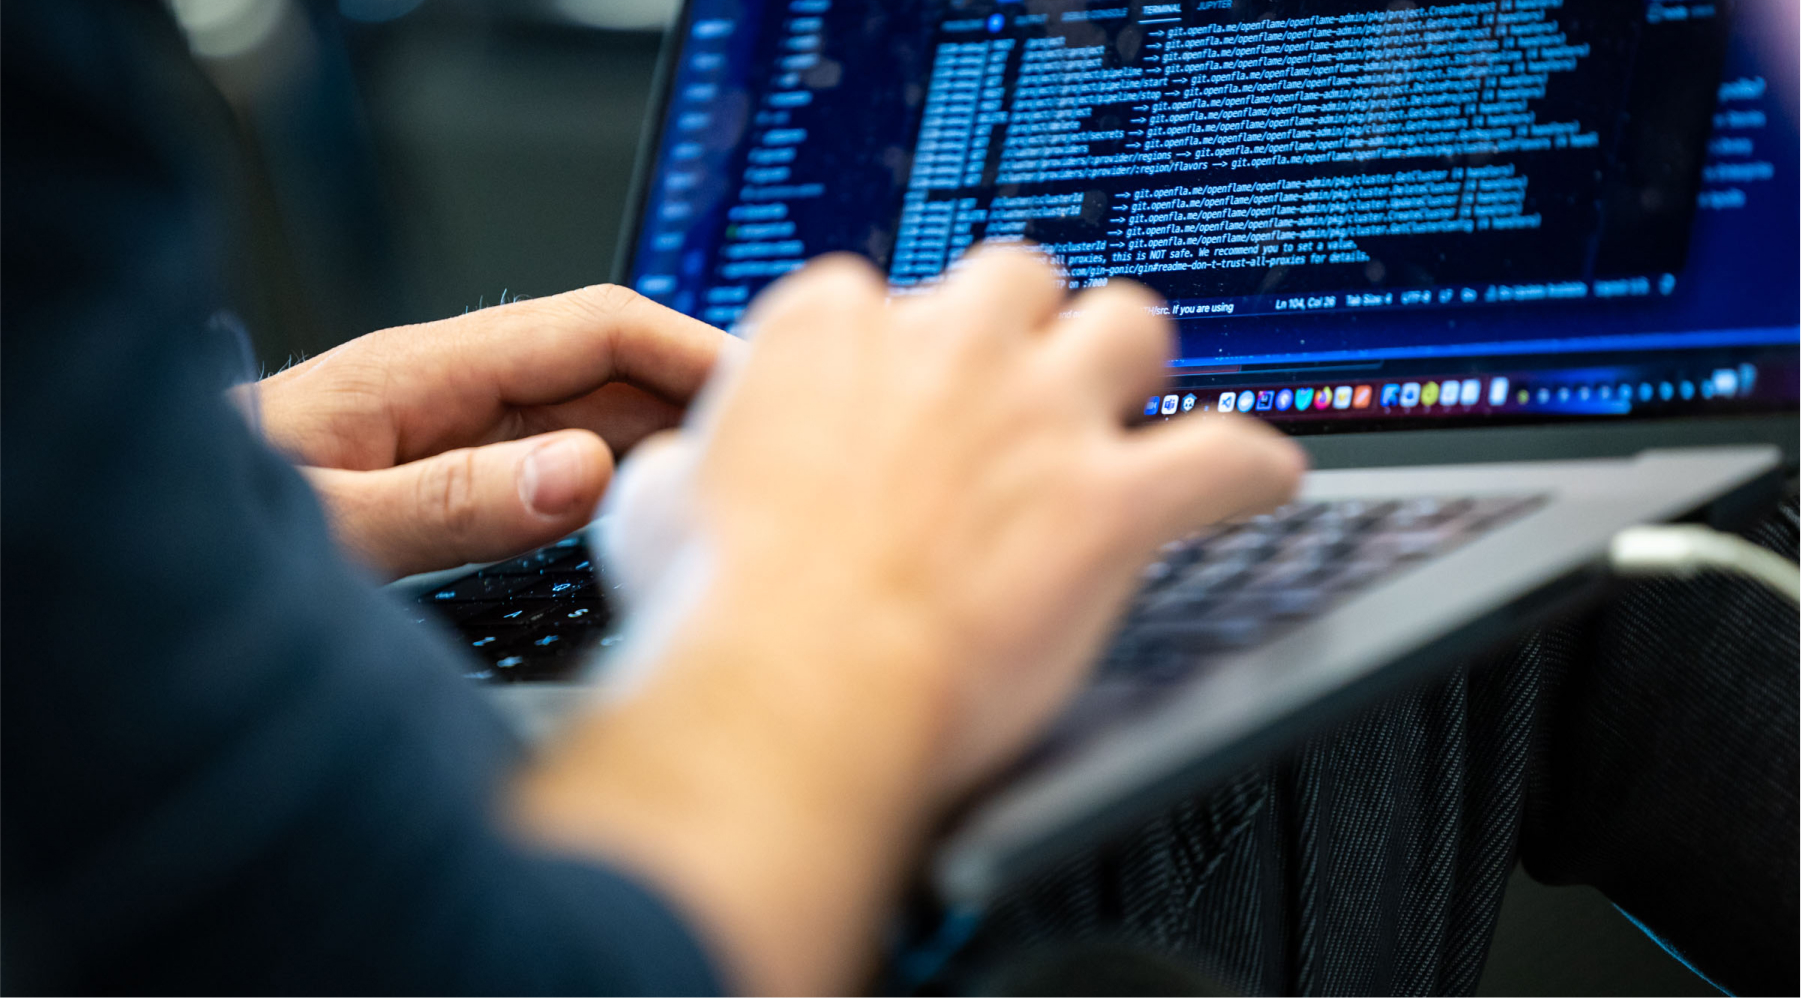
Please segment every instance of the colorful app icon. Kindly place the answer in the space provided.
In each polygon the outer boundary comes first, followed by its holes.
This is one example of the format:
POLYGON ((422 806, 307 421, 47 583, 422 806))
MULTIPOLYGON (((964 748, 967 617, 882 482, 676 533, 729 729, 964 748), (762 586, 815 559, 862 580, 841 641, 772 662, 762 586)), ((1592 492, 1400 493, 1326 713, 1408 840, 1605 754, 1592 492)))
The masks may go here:
POLYGON ((1572 393, 1568 386, 1562 386, 1557 389, 1556 395, 1558 402, 1563 403, 1570 401, 1572 393))
POLYGON ((1157 396, 1153 396, 1147 401, 1143 414, 1147 416, 1157 414, 1159 410, 1160 400, 1157 396))
POLYGON ((1289 389, 1285 388, 1278 391, 1275 398, 1275 409, 1278 411, 1287 411, 1294 403, 1296 393, 1289 389))
POLYGON ((1383 385, 1379 405, 1385 408, 1396 406, 1399 402, 1401 389, 1400 385, 1391 383, 1383 385))
MULTIPOLYGON (((1674 395, 1675 390, 1672 383, 1666 381, 1660 383, 1658 387, 1659 398, 1663 401, 1670 401, 1674 395)), ((1720 393, 1719 386, 1716 381, 1715 387, 1716 393, 1720 393)))
POLYGON ((1274 404, 1274 390, 1262 390, 1257 392, 1256 397, 1256 409, 1259 411, 1264 411, 1272 409, 1274 404))
POLYGON ((1447 407, 1457 405, 1460 397, 1460 383, 1455 380, 1448 380, 1440 385, 1440 404, 1447 407))
POLYGON ((1230 413, 1235 411, 1236 407, 1236 393, 1228 391, 1222 394, 1219 400, 1219 411, 1223 413, 1230 413))
POLYGON ((1255 398, 1254 393, 1250 390, 1243 390, 1238 393, 1237 403, 1239 412, 1249 412, 1253 410, 1255 402, 1255 398))
POLYGON ((1175 413, 1179 404, 1179 399, 1177 395, 1171 394, 1163 397, 1161 405, 1161 414, 1168 415, 1175 413))
POLYGON ((1328 409, 1332 403, 1332 389, 1328 386, 1323 386, 1317 390, 1314 404, 1314 409, 1322 411, 1328 409))
POLYGON ((1522 405, 1528 404, 1530 400, 1530 393, 1528 389, 1522 388, 1518 390, 1516 398, 1518 403, 1522 405))
POLYGON ((1649 382, 1642 382, 1638 388, 1638 397, 1641 402, 1649 402, 1653 394, 1653 388, 1649 382))
POLYGON ((1353 391, 1350 386, 1337 386, 1333 391, 1332 408, 1340 410, 1349 408, 1352 400, 1353 391))
POLYGON ((1371 405, 1373 394, 1373 387, 1367 384, 1355 386, 1352 394, 1351 407, 1359 409, 1367 408, 1371 405))
POLYGON ((1678 393, 1683 400, 1689 400, 1693 398, 1695 394, 1695 387, 1692 381, 1684 380, 1678 384, 1678 393))
POLYGON ((1314 400, 1315 390, 1311 387, 1295 389, 1293 398, 1294 408, 1298 411, 1304 411, 1310 408, 1314 400))
POLYGON ((1432 406, 1438 402, 1441 388, 1437 382, 1427 382, 1421 387, 1419 398, 1420 403, 1425 406, 1432 406))
POLYGON ((1498 407, 1505 404, 1508 395, 1509 383, 1508 379, 1504 377, 1497 377, 1490 380, 1488 401, 1490 406, 1498 407))
POLYGON ((1461 383, 1460 404, 1464 406, 1472 406, 1478 403, 1481 397, 1481 383, 1479 379, 1466 379, 1461 383))
POLYGON ((1420 404, 1422 397, 1422 386, 1414 381, 1402 384, 1399 395, 1399 402, 1402 407, 1407 408, 1420 404))
POLYGON ((1542 387, 1537 391, 1537 401, 1541 404, 1547 404, 1550 400, 1550 389, 1542 387))
POLYGON ((1579 400, 1585 402, 1590 399, 1592 392, 1591 387, 1587 385, 1582 385, 1577 390, 1577 396, 1579 400))
POLYGON ((1712 378, 1715 394, 1722 397, 1732 397, 1738 393, 1739 385, 1739 374, 1736 368, 1722 368, 1713 372, 1712 378))
POLYGON ((1181 404, 1181 411, 1186 412, 1191 411, 1194 407, 1197 401, 1197 396, 1191 393, 1184 395, 1181 404))

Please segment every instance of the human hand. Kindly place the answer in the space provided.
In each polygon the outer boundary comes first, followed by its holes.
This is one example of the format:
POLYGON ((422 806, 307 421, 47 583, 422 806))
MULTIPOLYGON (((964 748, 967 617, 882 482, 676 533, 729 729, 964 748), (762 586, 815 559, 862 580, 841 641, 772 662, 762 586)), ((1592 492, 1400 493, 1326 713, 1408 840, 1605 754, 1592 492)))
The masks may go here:
POLYGON ((862 263, 830 259, 780 283, 753 306, 754 345, 699 424, 642 459, 665 486, 642 490, 663 513, 685 502, 699 572, 650 669, 599 718, 582 726, 525 781, 519 814, 531 833, 560 847, 627 859, 690 905, 752 991, 838 990, 851 985, 912 851, 942 806, 1021 749, 1074 692, 1135 587, 1136 573, 1159 544, 1218 519, 1278 504, 1292 492, 1304 464, 1298 448, 1259 423, 1236 417, 1192 417, 1133 430, 1127 420, 1164 378, 1172 337, 1142 288, 1117 284, 1066 300, 1059 280, 1039 256, 1017 251, 983 251, 934 294, 885 304, 881 279, 862 263))
POLYGON ((587 522, 612 476, 615 458, 648 434, 675 424, 731 337, 619 287, 597 286, 470 312, 454 318, 373 332, 262 380, 253 389, 267 440, 299 464, 324 503, 334 534, 353 556, 389 577, 505 557, 559 538, 587 522))

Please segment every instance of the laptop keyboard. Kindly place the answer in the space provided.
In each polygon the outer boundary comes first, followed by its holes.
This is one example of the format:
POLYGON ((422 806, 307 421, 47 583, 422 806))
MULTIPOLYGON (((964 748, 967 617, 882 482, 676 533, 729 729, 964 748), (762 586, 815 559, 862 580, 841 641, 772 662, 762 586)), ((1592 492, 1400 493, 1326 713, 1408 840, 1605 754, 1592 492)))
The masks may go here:
POLYGON ((580 537, 572 537, 520 557, 488 567, 421 595, 417 619, 449 621, 475 655, 481 666, 468 672, 471 679, 493 682, 565 680, 571 678, 589 649, 611 640, 612 613, 596 578, 587 549, 580 537))
MULTIPOLYGON (((1298 502, 1243 522, 1217 526, 1165 546, 1143 575, 1143 586, 1099 668, 1096 693, 1115 686, 1143 690, 1181 679, 1207 658, 1261 644, 1375 584, 1462 545, 1542 504, 1542 496, 1463 497, 1298 502)), ((481 662, 469 678, 491 682, 569 680, 593 647, 614 642, 612 614, 581 539, 575 537, 479 571, 419 596, 419 620, 448 620, 481 662)))
POLYGON ((1144 573, 1144 584, 1101 667, 1100 678, 1129 677, 1135 680, 1179 677, 1205 656, 1245 649, 1264 642, 1405 569, 1444 554, 1540 505, 1541 496, 1429 498, 1382 501, 1347 500, 1296 503, 1242 523, 1223 525, 1166 546, 1144 573))

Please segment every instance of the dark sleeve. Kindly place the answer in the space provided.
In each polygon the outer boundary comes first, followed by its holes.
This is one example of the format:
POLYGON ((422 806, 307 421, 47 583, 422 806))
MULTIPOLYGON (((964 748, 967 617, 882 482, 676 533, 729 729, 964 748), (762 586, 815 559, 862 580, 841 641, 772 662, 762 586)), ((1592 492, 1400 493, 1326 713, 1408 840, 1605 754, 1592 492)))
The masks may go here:
POLYGON ((459 676, 466 664, 448 640, 412 625, 391 600, 334 555, 313 497, 297 474, 261 446, 219 396, 230 347, 208 341, 215 232, 207 218, 204 114, 211 99, 160 4, 55 2, 4 6, 3 75, 4 306, 0 339, 0 609, 0 873, 5 989, 10 992, 709 993, 719 986, 696 940, 663 902, 618 872, 522 851, 494 830, 495 788, 518 753, 487 703, 459 676))

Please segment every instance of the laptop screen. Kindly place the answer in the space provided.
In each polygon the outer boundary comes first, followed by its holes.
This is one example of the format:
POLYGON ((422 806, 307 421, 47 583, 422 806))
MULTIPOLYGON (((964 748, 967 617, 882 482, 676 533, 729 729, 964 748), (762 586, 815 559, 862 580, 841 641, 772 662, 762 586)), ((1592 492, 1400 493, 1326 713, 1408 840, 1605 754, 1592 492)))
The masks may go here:
POLYGON ((1073 289, 1135 279, 1162 293, 1181 340, 1170 390, 1146 401, 1146 416, 1246 410, 1300 432, 1794 409, 1798 395, 1797 5, 1791 0, 1184 0, 1173 2, 1034 0, 689 0, 636 235, 630 281, 641 293, 729 329, 762 287, 822 252, 851 251, 873 260, 901 296, 932 287, 976 241, 1033 241, 1061 259, 1073 289))

